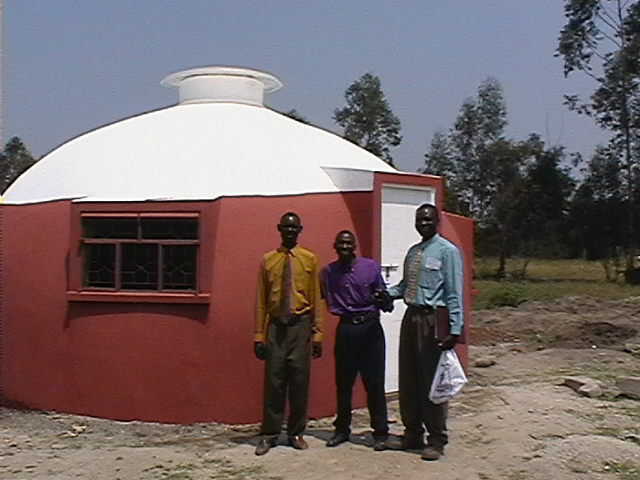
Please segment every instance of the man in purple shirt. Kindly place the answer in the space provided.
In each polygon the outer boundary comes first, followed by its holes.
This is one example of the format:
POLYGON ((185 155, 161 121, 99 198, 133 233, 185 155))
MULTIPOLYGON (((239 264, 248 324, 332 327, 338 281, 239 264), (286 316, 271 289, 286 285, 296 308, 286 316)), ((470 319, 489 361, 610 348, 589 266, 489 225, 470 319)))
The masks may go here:
POLYGON ((359 372, 367 393, 367 402, 374 439, 374 447, 376 451, 384 450, 388 432, 387 408, 384 388, 385 368, 385 342, 384 333, 379 321, 381 307, 387 311, 393 308, 392 302, 386 293, 386 288, 380 272, 380 266, 375 260, 355 256, 356 240, 352 232, 345 230, 337 234, 334 245, 338 259, 325 267, 321 273, 321 283, 322 293, 332 314, 341 317, 337 327, 335 349, 335 372, 337 392, 337 417, 334 423, 335 429, 334 435, 327 441, 327 447, 334 447, 349 440, 350 431, 353 387, 359 372))

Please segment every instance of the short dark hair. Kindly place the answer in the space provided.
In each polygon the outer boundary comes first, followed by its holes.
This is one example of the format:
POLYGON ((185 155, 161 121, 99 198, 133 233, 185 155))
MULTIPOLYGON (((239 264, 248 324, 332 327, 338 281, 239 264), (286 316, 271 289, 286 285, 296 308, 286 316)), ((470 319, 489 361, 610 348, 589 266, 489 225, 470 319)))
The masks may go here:
POLYGON ((438 222, 440 220, 440 216, 439 212, 437 208, 434 204, 430 203, 423 203, 416 209, 416 213, 421 210, 428 208, 432 209, 434 211, 436 219, 438 222))
POLYGON ((351 236, 354 240, 354 242, 356 241, 356 237, 354 233, 352 231, 348 230, 344 229, 346 230, 342 230, 337 233, 335 238, 336 242, 338 238, 339 237, 344 234, 347 234, 351 236))
POLYGON ((301 219, 299 215, 296 213, 292 211, 289 211, 285 213, 280 217, 280 224, 284 218, 287 217, 294 217, 299 221, 297 222, 301 223, 301 219))

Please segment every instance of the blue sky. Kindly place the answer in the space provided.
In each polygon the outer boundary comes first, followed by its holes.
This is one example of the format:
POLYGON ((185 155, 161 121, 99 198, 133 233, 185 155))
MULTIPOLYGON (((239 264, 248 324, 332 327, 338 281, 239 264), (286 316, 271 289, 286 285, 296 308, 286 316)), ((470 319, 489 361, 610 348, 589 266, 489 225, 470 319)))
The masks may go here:
POLYGON ((316 125, 339 132, 332 119, 333 109, 344 106, 344 90, 366 71, 378 75, 393 110, 402 122, 403 143, 392 151, 397 166, 413 172, 423 163, 423 155, 435 130, 450 128, 461 105, 489 75, 503 84, 509 113, 508 137, 520 139, 535 131, 551 144, 560 144, 589 156, 596 144, 607 138, 588 118, 579 117, 561 104, 563 93, 589 93, 594 86, 584 77, 563 78, 561 61, 553 56, 563 19, 562 0, 484 0, 432 1, 330 0, 318 1, 270 0, 120 0, 98 1, 76 0, 4 0, 4 140, 18 134, 36 155, 41 155, 77 134, 124 117, 177 102, 177 91, 160 86, 159 81, 170 72, 201 65, 238 65, 266 70, 278 76, 286 87, 267 97, 267 104, 281 110, 295 109, 316 125))

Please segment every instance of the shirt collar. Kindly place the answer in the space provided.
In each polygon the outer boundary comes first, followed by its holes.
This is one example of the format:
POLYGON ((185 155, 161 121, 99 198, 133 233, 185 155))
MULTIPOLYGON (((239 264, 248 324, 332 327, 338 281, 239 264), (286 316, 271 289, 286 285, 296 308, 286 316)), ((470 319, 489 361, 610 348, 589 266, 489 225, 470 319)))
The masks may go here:
POLYGON ((296 252, 298 248, 298 245, 297 245, 291 249, 286 249, 288 248, 284 247, 281 245, 277 250, 278 252, 286 254, 289 254, 295 257, 296 256, 296 252))
POLYGON ((437 240, 440 239, 440 235, 437 233, 435 233, 431 238, 418 244, 420 248, 424 249, 433 243, 437 240))
POLYGON ((356 255, 353 261, 353 262, 347 265, 342 264, 342 263, 336 259, 335 264, 339 270, 343 271, 352 271, 355 267, 357 263, 359 263, 361 257, 357 256, 356 255))

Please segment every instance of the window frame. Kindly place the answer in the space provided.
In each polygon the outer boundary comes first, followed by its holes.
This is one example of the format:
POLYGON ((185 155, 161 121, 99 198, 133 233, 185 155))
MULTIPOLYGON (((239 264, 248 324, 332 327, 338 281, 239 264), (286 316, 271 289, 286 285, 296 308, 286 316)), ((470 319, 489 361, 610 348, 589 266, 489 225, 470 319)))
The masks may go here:
POLYGON ((97 208, 76 207, 76 214, 72 216, 72 236, 77 242, 77 248, 70 256, 71 265, 69 269, 67 299, 74 301, 173 303, 209 303, 210 294, 204 291, 208 282, 208 276, 204 274, 203 259, 211 257, 211 245, 204 245, 202 240, 209 233, 205 225, 205 208, 191 208, 187 205, 171 210, 159 210, 157 205, 153 211, 146 211, 139 207, 105 211, 97 208), (83 222, 87 218, 151 218, 170 219, 191 218, 197 220, 198 235, 196 239, 142 239, 141 234, 141 223, 138 221, 136 238, 93 238, 85 236, 83 222), (123 243, 134 244, 151 244, 158 245, 158 288, 146 290, 140 289, 122 289, 121 267, 122 263, 122 247, 123 243), (163 260, 162 247, 171 245, 196 245, 194 289, 165 289, 163 283, 163 260), (86 244, 108 244, 115 245, 114 287, 101 287, 86 285, 86 265, 87 257, 85 249, 86 244))

